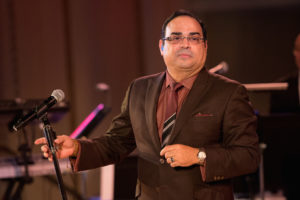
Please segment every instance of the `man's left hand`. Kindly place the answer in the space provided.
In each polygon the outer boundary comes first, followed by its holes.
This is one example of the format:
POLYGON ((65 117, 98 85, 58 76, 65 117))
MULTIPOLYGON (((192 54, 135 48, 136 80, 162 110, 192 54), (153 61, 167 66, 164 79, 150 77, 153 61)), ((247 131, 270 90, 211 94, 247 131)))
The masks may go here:
POLYGON ((186 167, 190 166, 194 164, 198 164, 199 162, 197 155, 200 149, 180 144, 173 144, 175 145, 170 145, 166 146, 161 150, 160 155, 165 157, 166 161, 170 164, 171 167, 186 167))

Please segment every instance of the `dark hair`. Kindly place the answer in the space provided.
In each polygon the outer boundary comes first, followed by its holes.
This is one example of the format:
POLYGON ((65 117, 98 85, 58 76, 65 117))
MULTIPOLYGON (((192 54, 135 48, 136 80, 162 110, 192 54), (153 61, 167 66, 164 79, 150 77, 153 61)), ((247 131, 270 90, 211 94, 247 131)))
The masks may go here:
POLYGON ((162 26, 161 38, 163 39, 165 37, 165 33, 166 27, 170 21, 171 21, 175 18, 181 16, 188 16, 195 19, 200 25, 201 26, 204 39, 205 42, 207 39, 207 33, 203 22, 195 15, 189 11, 181 9, 176 11, 173 14, 166 19, 162 26))

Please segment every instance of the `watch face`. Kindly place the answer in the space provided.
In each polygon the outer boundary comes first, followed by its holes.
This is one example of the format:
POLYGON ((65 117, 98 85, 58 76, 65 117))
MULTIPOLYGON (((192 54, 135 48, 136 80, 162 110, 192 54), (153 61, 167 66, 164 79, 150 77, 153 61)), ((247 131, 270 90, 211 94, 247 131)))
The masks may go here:
POLYGON ((200 151, 198 154, 198 158, 201 160, 203 160, 207 157, 206 156, 205 152, 200 151))

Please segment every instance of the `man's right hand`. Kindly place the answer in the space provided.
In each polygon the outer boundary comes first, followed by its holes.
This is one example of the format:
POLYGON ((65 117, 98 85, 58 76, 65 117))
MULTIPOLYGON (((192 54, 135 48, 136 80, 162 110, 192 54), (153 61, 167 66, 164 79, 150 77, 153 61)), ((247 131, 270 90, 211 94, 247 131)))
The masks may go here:
MULTIPOLYGON (((62 136, 57 136, 57 137, 54 141, 56 149, 56 155, 58 159, 61 158, 66 158, 72 156, 77 156, 78 150, 78 146, 79 144, 77 140, 73 139, 66 135, 60 135, 62 136)), ((48 160, 52 161, 52 155, 49 148, 47 144, 47 141, 45 137, 43 137, 38 139, 33 142, 37 145, 38 145, 42 144, 41 149, 41 150, 43 153, 44 157, 48 158, 48 160)))

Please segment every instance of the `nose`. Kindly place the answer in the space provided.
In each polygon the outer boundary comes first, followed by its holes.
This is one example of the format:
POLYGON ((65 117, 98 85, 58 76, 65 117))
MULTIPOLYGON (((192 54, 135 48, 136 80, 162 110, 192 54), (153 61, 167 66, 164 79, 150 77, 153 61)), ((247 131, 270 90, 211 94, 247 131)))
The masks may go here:
POLYGON ((181 44, 182 48, 189 48, 190 46, 190 40, 189 42, 188 37, 183 37, 181 44))

